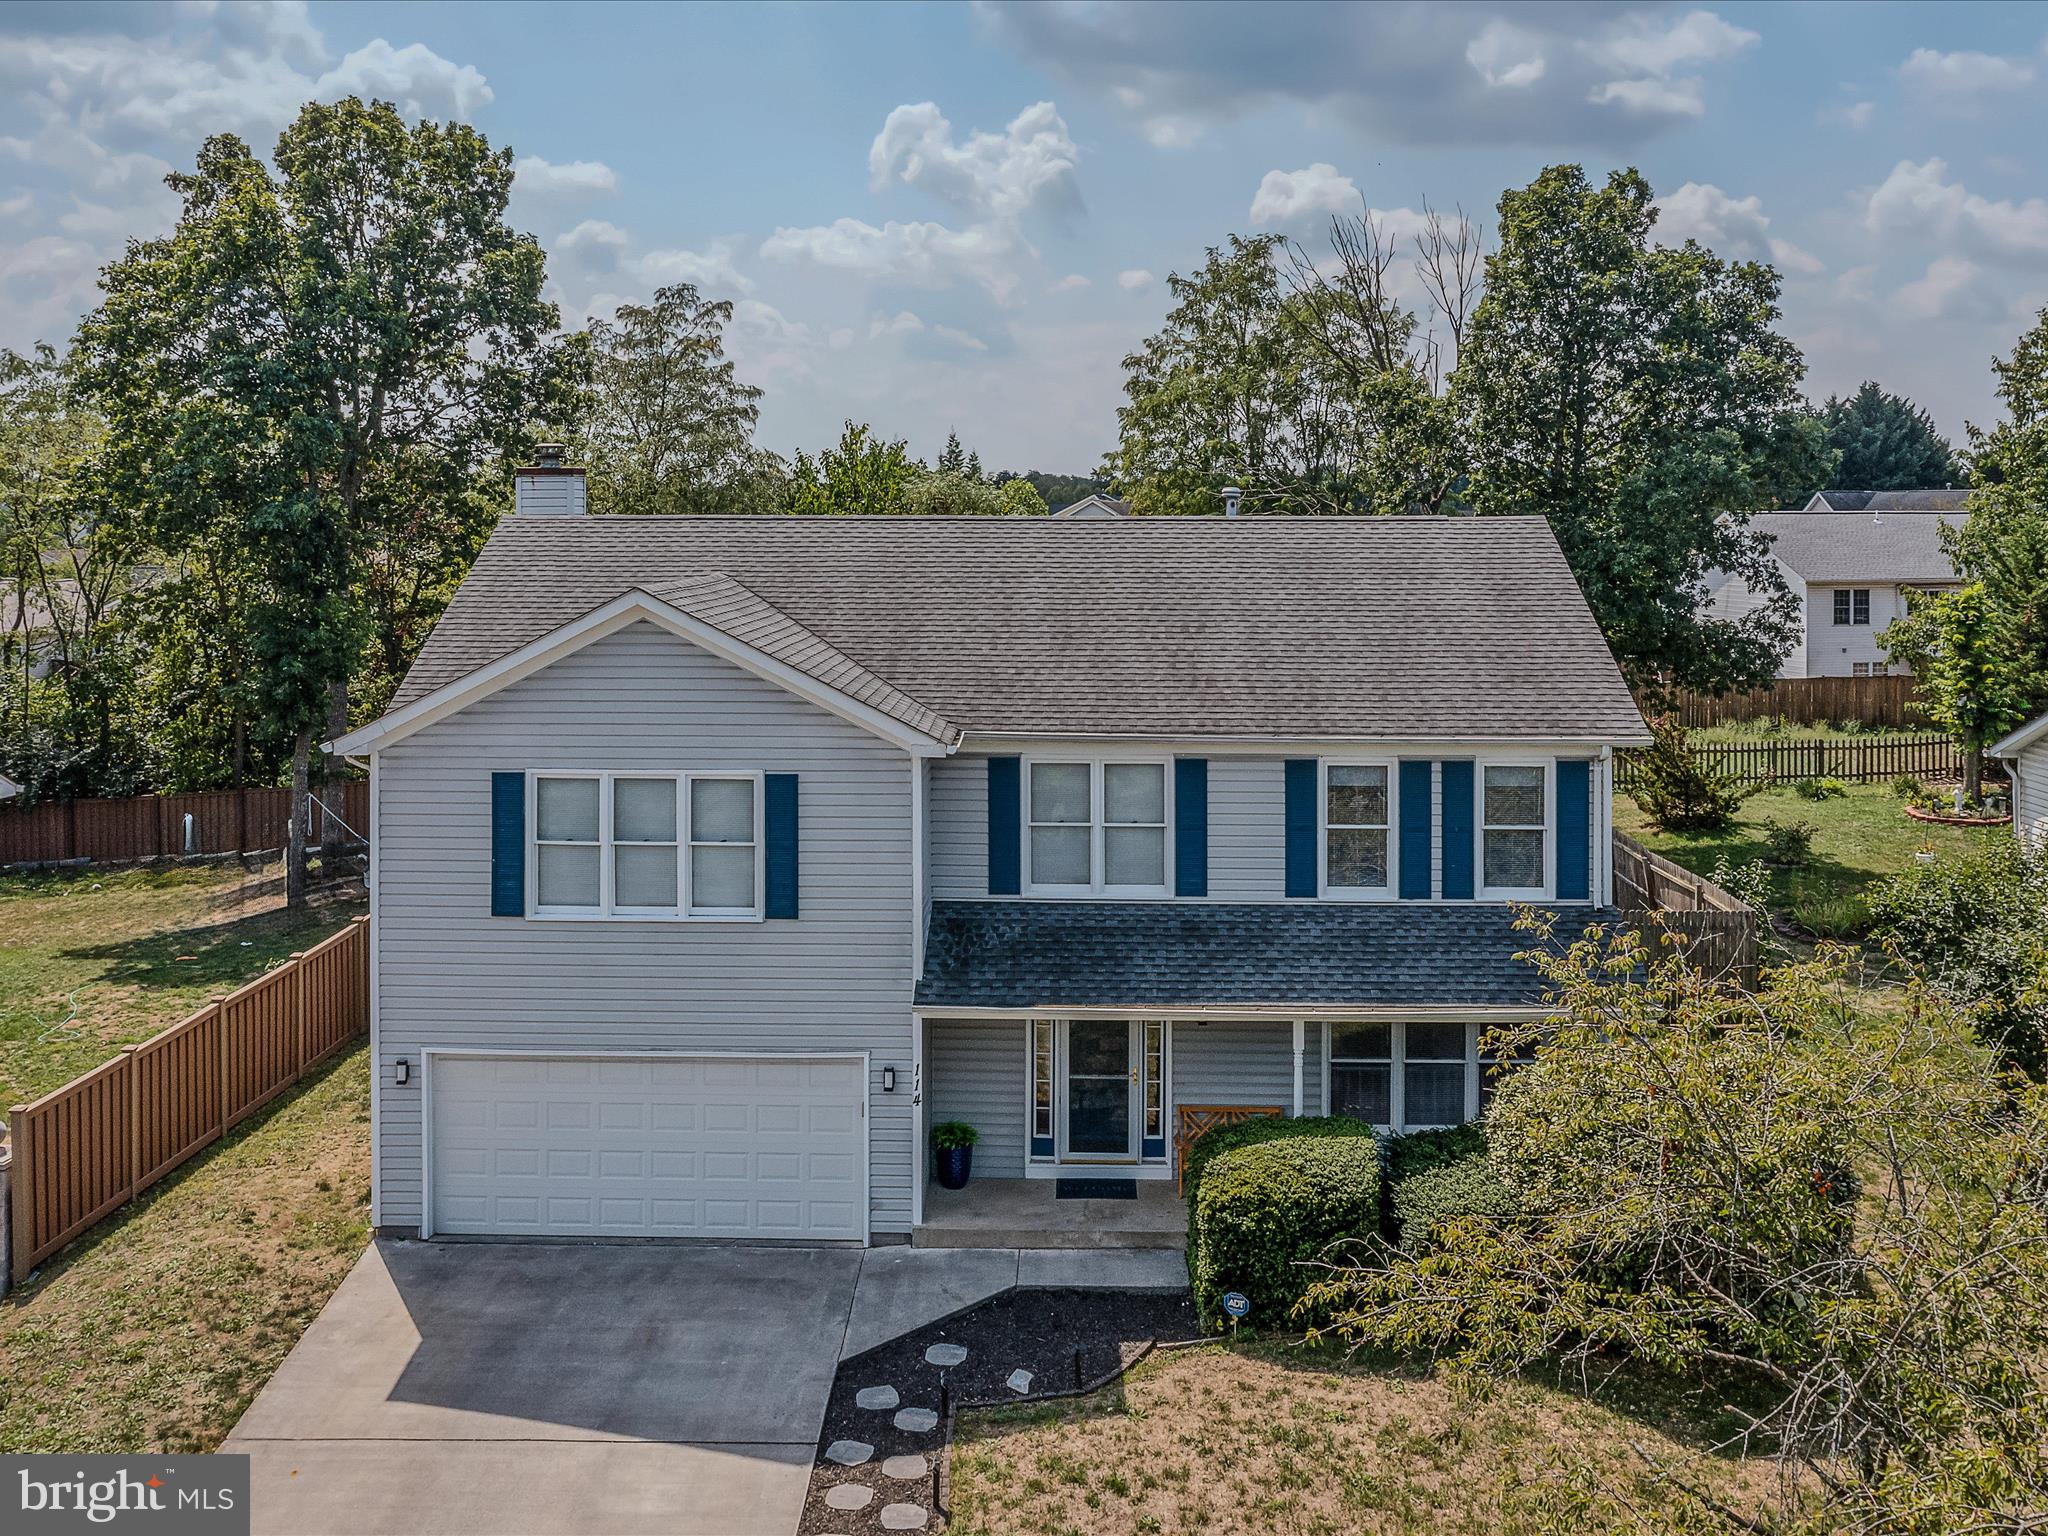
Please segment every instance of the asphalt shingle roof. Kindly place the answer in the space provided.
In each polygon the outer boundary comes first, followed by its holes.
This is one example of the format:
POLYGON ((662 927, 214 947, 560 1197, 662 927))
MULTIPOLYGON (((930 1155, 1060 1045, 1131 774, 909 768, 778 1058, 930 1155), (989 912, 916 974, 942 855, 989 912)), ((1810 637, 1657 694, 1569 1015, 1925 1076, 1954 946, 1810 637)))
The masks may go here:
MULTIPOLYGON (((1280 1005, 1537 1007, 1543 1002, 1539 973, 1517 955, 1538 947, 1536 935, 1514 929, 1514 910, 1505 905, 1388 903, 1224 904, 1002 901, 934 902, 916 1006, 993 1008, 1280 1005)), ((1561 908, 1560 932, 1617 915, 1598 908, 1561 908)))
POLYGON ((498 526, 396 695, 401 708, 636 588, 656 593, 684 581, 706 601, 743 603, 725 582, 764 606, 734 622, 787 623, 785 642, 829 648, 831 658, 965 732, 1235 737, 1645 740, 1640 716, 1547 525, 1538 517, 1229 519, 509 517, 498 526))
POLYGON ((1809 582, 1949 582, 1957 578, 1941 546, 1938 530, 1941 525, 1961 526, 1963 513, 1891 512, 1856 514, 1794 511, 1755 514, 1749 520, 1749 529, 1772 536, 1772 552, 1797 575, 1809 582))
POLYGON ((1830 510, 1838 512, 1891 511, 1948 512, 1965 510, 1970 492, 1968 488, 1935 488, 1914 490, 1832 490, 1819 492, 1815 498, 1824 504, 1811 510, 1830 510))

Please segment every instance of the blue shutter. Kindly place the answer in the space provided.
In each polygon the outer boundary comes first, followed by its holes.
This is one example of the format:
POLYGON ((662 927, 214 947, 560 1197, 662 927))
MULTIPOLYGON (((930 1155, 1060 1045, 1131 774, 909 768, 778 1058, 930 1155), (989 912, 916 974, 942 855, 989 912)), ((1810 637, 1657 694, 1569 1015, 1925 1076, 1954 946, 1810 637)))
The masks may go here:
POLYGON ((1556 764, 1557 784, 1557 899, 1561 901, 1583 901, 1591 898, 1590 875, 1591 762, 1583 759, 1559 759, 1556 764))
POLYGON ((988 893, 992 895, 1015 895, 1021 892, 1020 828, 1021 824, 1021 760, 1014 755, 988 758, 988 893))
POLYGON ((1285 895, 1290 898, 1318 896, 1317 841, 1317 759, 1287 759, 1284 764, 1285 895))
POLYGON ((1475 764, 1469 760, 1446 760, 1441 765, 1443 805, 1442 814, 1441 880, 1443 898, 1451 900, 1470 900, 1474 894, 1475 764))
POLYGON ((799 912, 798 776, 790 773, 769 773, 763 775, 764 859, 765 868, 763 913, 767 919, 797 919, 799 912))
POLYGON ((1432 764, 1426 760, 1402 760, 1399 765, 1399 895, 1402 899, 1425 900, 1432 895, 1432 874, 1430 864, 1430 839, 1432 816, 1432 764))
POLYGON ((1175 895, 1185 897, 1203 897, 1207 895, 1208 806, 1207 802, 1208 762, 1201 758, 1177 758, 1174 765, 1175 827, 1175 895))
POLYGON ((525 859, 526 837, 526 775, 521 772, 494 772, 491 776, 491 912, 492 916, 526 916, 526 882, 525 859))

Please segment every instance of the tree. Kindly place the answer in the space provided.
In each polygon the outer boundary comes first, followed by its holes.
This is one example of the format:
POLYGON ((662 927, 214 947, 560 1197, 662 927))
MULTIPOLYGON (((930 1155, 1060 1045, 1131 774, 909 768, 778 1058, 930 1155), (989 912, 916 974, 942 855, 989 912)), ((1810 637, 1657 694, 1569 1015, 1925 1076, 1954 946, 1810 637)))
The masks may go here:
POLYGON ((1826 485, 1831 489, 1867 489, 1882 490, 1936 488, 1954 485, 1959 472, 1949 441, 1937 431, 1930 415, 1907 398, 1884 391, 1874 381, 1865 381, 1854 395, 1845 399, 1830 395, 1819 413, 1827 433, 1827 446, 1840 456, 1826 485))
POLYGON ((1344 1265, 1309 1301, 1337 1309, 1337 1331, 1364 1344, 1430 1352, 1467 1371, 1507 1375, 1544 1361, 1574 1371, 1627 1355, 1648 1368, 1708 1381, 1746 1428, 1734 1441, 1773 1446, 1788 1468, 1775 1521, 1709 1505, 1709 1527, 1866 1533, 2036 1530, 2048 1497, 2048 1091, 2000 1071, 1961 1013, 1915 983, 1898 1005, 1870 1014, 1840 952, 1776 970, 1763 992, 1739 995, 1637 932, 1551 937, 1547 924, 1531 919, 1550 1017, 1494 1033, 1490 1050, 1529 1058, 1499 1081, 1485 1117, 1488 1168, 1511 1196, 1507 1209, 1448 1216, 1417 1253, 1384 1251, 1344 1265), (1800 1484, 1823 1491, 1824 1508, 1803 1507, 1800 1484))
POLYGON ((945 445, 937 461, 936 468, 938 472, 964 475, 966 471, 966 456, 956 432, 949 430, 945 445))
POLYGON ((1044 516, 1048 511, 1047 503, 1028 479, 1013 478, 1001 483, 997 488, 998 509, 1003 515, 1020 516, 1044 516))
POLYGON ((1822 480, 1827 459, 1821 429, 1797 393, 1804 364, 1796 347, 1777 332, 1779 279, 1766 264, 1725 262, 1691 241, 1672 249, 1650 245, 1655 209, 1650 185, 1634 171, 1617 171, 1595 189, 1578 166, 1559 166, 1500 199, 1498 250, 1485 261, 1485 287, 1465 335, 1451 389, 1469 453, 1471 505, 1482 514, 1539 514, 1548 520, 1610 645, 1633 683, 1721 691, 1769 680, 1795 633, 1797 606, 1746 517, 1822 480), (1768 601, 1738 620, 1710 616, 1704 577, 1716 567, 1741 578, 1768 601))
POLYGON ((789 511, 809 515, 897 515, 908 511, 910 486, 924 470, 909 454, 904 440, 885 441, 875 436, 870 426, 847 421, 838 445, 821 451, 815 459, 801 451, 796 454, 788 485, 789 511))
POLYGON ((173 552, 202 544, 229 554, 244 590, 254 649, 252 686, 264 724, 291 739, 294 807, 286 884, 291 901, 304 899, 306 796, 317 734, 344 728, 368 634, 362 585, 380 539, 411 525, 402 511, 461 497, 487 465, 499 473, 552 423, 567 424, 576 407, 583 352, 557 336, 558 311, 543 299, 544 253, 504 221, 513 160, 464 124, 405 123, 391 105, 350 99, 307 105, 277 141, 274 172, 231 134, 208 139, 192 171, 167 178, 184 207, 170 236, 136 243, 102 274, 103 301, 79 331, 84 375, 109 419, 109 456, 120 490, 147 515, 153 538, 173 552))
POLYGON ((999 493, 986 484, 970 478, 964 472, 939 471, 915 473, 905 490, 902 510, 909 514, 928 516, 998 516, 1004 510, 999 493))
POLYGON ((739 382, 723 350, 723 331, 733 318, 731 302, 702 300, 693 285, 682 283, 658 290, 650 304, 623 304, 612 319, 593 322, 589 331, 592 354, 592 407, 583 436, 594 513, 697 513, 753 510, 754 484, 767 457, 752 441, 762 390, 739 382))
POLYGON ((964 470, 967 479, 977 484, 982 483, 984 478, 982 466, 977 451, 971 451, 968 455, 964 470))
POLYGON ((1981 797, 1984 748, 2026 719, 2027 703, 2010 616, 1978 581, 1953 591, 1913 599, 1907 616, 1894 622, 1879 639, 1889 655, 1911 665, 1930 719, 1956 738, 1964 753, 1963 793, 1973 803, 1981 797))

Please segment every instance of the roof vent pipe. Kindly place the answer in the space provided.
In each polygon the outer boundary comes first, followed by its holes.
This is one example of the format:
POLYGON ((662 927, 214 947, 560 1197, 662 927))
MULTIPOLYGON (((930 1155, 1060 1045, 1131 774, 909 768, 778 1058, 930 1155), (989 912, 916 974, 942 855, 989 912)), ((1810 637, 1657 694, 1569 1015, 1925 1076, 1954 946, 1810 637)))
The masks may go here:
POLYGON ((1224 515, 1228 518, 1234 518, 1238 516, 1239 505, 1242 494, 1241 488, 1234 486, 1225 486, 1221 493, 1224 505, 1224 515))

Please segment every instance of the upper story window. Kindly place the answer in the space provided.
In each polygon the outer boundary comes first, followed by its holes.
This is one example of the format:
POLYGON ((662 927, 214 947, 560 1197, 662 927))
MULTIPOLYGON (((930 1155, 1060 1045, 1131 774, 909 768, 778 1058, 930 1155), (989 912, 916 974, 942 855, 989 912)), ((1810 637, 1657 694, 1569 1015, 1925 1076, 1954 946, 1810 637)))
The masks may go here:
POLYGON ((1833 594, 1833 622, 1837 625, 1869 625, 1871 621, 1871 589, 1836 588, 1833 594))
POLYGON ((1341 897, 1387 896, 1392 890, 1393 775, 1390 764, 1329 762, 1324 765, 1323 810, 1323 882, 1326 895, 1341 897))
POLYGON ((680 918, 745 919, 760 917, 761 795, 758 775, 723 773, 535 774, 533 796, 531 911, 539 917, 680 918))
POLYGON ((1541 898, 1547 886, 1549 769, 1543 764, 1483 764, 1481 803, 1481 895, 1492 899, 1541 898))
POLYGON ((1168 880, 1168 775, 1165 761, 1047 761, 1029 762, 1026 802, 1029 889, 1042 893, 1165 894, 1168 880))

